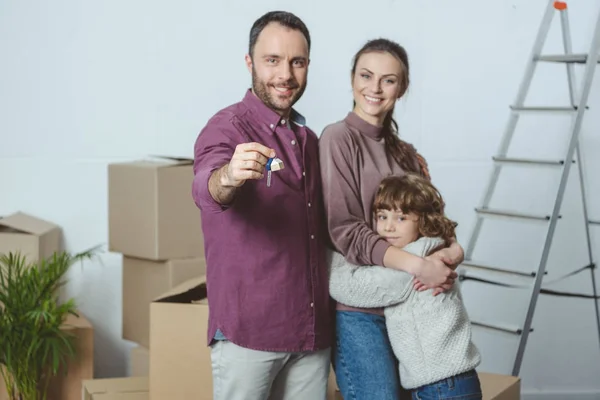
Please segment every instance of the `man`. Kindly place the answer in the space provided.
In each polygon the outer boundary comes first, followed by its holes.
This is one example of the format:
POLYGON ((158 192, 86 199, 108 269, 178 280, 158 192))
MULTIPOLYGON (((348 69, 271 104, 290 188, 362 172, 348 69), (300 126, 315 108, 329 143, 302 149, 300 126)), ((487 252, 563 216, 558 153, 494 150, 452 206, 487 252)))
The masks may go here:
POLYGON ((195 149, 193 197, 202 214, 207 270, 208 301, 210 310, 208 336, 212 357, 214 396, 216 400, 325 399, 329 372, 332 325, 325 254, 326 232, 322 229, 324 218, 322 208, 317 136, 305 126, 303 117, 291 108, 305 91, 309 61, 310 35, 304 23, 294 15, 286 12, 270 12, 258 19, 251 28, 246 64, 252 75, 252 89, 247 91, 242 101, 220 111, 212 117, 197 139, 195 149), (273 171, 268 184, 266 165, 269 159, 275 157, 283 161, 283 169, 273 171))

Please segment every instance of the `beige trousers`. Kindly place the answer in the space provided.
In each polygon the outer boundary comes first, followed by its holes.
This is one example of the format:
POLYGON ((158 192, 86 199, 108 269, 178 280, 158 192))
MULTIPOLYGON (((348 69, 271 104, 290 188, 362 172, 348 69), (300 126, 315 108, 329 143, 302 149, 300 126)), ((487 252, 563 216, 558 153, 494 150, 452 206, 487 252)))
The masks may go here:
POLYGON ((211 357, 212 363, 214 400, 325 400, 330 369, 330 349, 308 353, 265 352, 243 348, 229 341, 218 341, 211 346, 211 357))

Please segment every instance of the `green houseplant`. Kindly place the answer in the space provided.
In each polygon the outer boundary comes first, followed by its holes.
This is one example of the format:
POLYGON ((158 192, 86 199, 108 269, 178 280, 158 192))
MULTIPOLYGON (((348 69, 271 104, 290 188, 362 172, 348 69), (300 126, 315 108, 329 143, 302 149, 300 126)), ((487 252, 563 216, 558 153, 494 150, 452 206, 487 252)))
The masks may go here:
POLYGON ((65 284, 64 275, 75 262, 94 256, 95 249, 74 255, 65 252, 57 253, 45 260, 29 263, 24 256, 19 253, 0 254, 0 369, 10 400, 45 400, 49 380, 58 374, 61 368, 70 358, 75 356, 74 337, 68 331, 61 328, 68 314, 77 316, 74 298, 59 303, 58 289, 65 284))

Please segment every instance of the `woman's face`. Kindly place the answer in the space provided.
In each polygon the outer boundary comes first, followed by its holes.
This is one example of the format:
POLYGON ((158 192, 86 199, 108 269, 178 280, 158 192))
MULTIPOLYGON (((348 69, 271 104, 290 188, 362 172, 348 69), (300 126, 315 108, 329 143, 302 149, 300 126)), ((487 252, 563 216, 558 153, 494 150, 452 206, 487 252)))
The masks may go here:
POLYGON ((353 93, 354 100, 356 104, 354 110, 356 114, 366 121, 374 125, 381 126, 388 112, 392 110, 397 99, 401 96, 404 76, 402 63, 394 56, 386 52, 369 52, 359 56, 352 81, 353 93))

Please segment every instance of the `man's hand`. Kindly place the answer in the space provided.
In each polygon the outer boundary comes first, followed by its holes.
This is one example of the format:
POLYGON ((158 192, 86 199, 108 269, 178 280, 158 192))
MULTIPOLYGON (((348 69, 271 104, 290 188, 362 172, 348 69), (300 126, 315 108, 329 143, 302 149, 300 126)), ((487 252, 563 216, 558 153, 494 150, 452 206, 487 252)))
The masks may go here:
POLYGON ((425 258, 421 268, 416 272, 414 285, 415 289, 420 291, 435 287, 434 295, 436 295, 450 289, 457 277, 457 273, 446 265, 441 259, 431 256, 425 257, 425 258))
POLYGON ((275 157, 275 151, 261 144, 252 142, 237 145, 234 153, 229 163, 223 167, 223 172, 221 175, 221 185, 225 187, 239 187, 243 185, 246 180, 253 179, 262 179, 264 175, 264 169, 269 158, 275 157))
POLYGON ((209 180, 209 191, 214 200, 218 203, 222 205, 230 204, 233 200, 237 189, 243 185, 247 179, 261 179, 264 175, 265 166, 269 158, 275 157, 275 151, 261 144, 252 142, 237 145, 234 153, 229 163, 213 172, 209 180))

